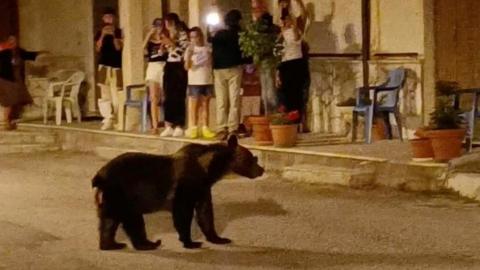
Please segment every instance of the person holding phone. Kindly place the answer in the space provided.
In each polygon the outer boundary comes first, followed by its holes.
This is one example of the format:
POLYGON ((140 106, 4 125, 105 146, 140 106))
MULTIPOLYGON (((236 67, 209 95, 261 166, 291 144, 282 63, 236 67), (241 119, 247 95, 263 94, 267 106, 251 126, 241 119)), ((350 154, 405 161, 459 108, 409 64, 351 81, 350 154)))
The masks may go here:
POLYGON ((101 29, 95 34, 95 45, 98 56, 98 64, 97 79, 101 92, 101 96, 98 102, 99 109, 103 119, 102 130, 113 129, 113 115, 118 111, 118 89, 122 87, 122 74, 121 70, 122 60, 122 48, 123 46, 122 31, 116 27, 116 21, 115 11, 108 7, 104 12, 102 17, 103 25, 101 29))
POLYGON ((185 106, 186 92, 188 80, 188 76, 183 63, 185 51, 189 45, 187 30, 185 23, 180 20, 178 14, 174 13, 170 13, 165 16, 165 22, 169 35, 162 37, 162 41, 166 46, 168 50, 168 56, 165 67, 164 78, 164 84, 165 98, 164 102, 165 116, 165 128, 160 135, 162 137, 180 137, 184 135, 185 115, 186 110, 185 106))
POLYGON ((161 40, 165 37, 169 35, 165 28, 164 21, 160 18, 155 18, 151 28, 144 41, 144 48, 147 54, 148 62, 145 81, 147 82, 151 106, 150 105, 151 114, 152 134, 158 134, 158 125, 160 112, 158 105, 163 103, 163 85, 164 69, 168 56, 168 52, 166 46, 161 40))
POLYGON ((193 139, 201 136, 206 139, 210 139, 214 138, 216 134, 210 130, 208 126, 209 112, 209 104, 213 89, 213 77, 211 47, 206 44, 204 35, 202 31, 199 27, 194 27, 189 31, 190 45, 185 54, 185 67, 188 71, 188 118, 189 128, 185 131, 186 136, 193 139))

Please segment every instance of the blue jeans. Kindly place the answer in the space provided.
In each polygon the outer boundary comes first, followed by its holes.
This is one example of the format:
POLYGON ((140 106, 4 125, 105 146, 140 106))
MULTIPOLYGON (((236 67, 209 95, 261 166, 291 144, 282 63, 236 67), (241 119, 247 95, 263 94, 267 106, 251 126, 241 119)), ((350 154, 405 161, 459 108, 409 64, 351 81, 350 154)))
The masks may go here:
POLYGON ((261 93, 262 101, 264 108, 265 114, 275 113, 277 110, 278 102, 276 90, 275 85, 275 69, 273 68, 259 67, 259 74, 261 86, 261 93))

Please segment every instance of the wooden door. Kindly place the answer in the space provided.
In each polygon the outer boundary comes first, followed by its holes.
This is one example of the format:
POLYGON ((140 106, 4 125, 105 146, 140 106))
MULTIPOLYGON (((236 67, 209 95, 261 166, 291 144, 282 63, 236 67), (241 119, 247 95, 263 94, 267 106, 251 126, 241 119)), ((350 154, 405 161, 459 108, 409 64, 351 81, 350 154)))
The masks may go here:
POLYGON ((0 40, 3 40, 8 37, 8 35, 18 35, 18 9, 17 0, 0 0, 0 40))
POLYGON ((480 1, 473 0, 435 0, 435 42, 436 74, 438 80, 451 80, 458 81, 463 88, 476 87, 480 87, 480 1))

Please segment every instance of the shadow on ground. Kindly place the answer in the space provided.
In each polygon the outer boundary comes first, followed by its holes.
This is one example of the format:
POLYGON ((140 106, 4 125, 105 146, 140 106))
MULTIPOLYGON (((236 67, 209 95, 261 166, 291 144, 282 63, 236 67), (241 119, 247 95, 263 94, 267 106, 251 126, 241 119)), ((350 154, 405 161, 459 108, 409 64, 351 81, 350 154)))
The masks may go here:
POLYGON ((204 249, 192 252, 178 252, 160 249, 150 254, 152 255, 164 258, 179 260, 191 263, 208 264, 216 266, 272 267, 277 267, 293 269, 301 269, 310 268, 321 269, 318 267, 349 266, 377 266, 381 265, 390 266, 417 267, 421 265, 433 267, 444 267, 450 265, 469 267, 477 265, 480 261, 471 257, 452 254, 399 254, 377 253, 354 253, 324 252, 316 252, 305 250, 298 250, 268 247, 259 247, 230 245, 225 247, 228 250, 204 249))
MULTIPOLYGON (((283 209, 283 207, 275 201, 270 199, 263 199, 261 198, 256 201, 242 202, 230 202, 214 205, 215 225, 218 233, 221 235, 230 222, 241 219, 252 217, 260 217, 258 216, 268 217, 286 215, 287 211, 283 209)), ((173 221, 169 212, 161 212, 161 215, 155 214, 146 216, 148 230, 150 235, 176 232, 173 226, 173 221)), ((192 238, 201 238, 202 236, 195 222, 193 222, 192 231, 192 238)))

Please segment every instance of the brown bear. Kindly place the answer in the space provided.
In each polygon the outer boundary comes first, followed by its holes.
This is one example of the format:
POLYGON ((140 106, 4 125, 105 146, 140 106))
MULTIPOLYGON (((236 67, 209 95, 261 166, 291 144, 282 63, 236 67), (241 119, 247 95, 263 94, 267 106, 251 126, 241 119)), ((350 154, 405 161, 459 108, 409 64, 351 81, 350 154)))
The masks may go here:
POLYGON ((228 239, 219 237, 215 229, 211 190, 212 186, 227 173, 232 172, 252 179, 263 175, 264 169, 258 165, 257 160, 249 150, 239 145, 236 136, 231 136, 226 144, 220 143, 208 145, 190 144, 184 147, 172 155, 157 155, 141 153, 125 153, 113 159, 98 171, 92 181, 92 186, 95 190, 95 201, 98 209, 99 225, 99 246, 101 250, 112 250, 125 248, 126 244, 115 242, 115 235, 117 228, 121 224, 136 250, 150 250, 155 249, 161 244, 160 240, 153 242, 147 239, 143 214, 154 212, 171 207, 174 225, 185 248, 201 248, 201 242, 193 242, 191 238, 191 224, 195 211, 199 227, 209 242, 217 244, 226 244, 232 241, 228 239))

